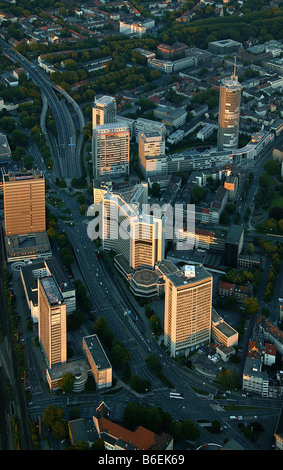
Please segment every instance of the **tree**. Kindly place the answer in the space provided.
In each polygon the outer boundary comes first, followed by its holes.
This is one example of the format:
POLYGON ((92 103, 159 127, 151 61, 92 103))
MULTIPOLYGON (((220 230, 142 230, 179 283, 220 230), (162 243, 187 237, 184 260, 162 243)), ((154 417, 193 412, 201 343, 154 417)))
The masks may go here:
POLYGON ((152 196, 156 198, 158 198, 160 195, 160 187, 159 183, 155 182, 152 185, 152 189, 151 187, 152 192, 152 196))
POLYGON ((66 372, 60 381, 59 385, 62 391, 66 392, 67 393, 71 393, 73 389, 74 381, 74 376, 70 372, 66 372))
POLYGON ((187 418, 183 421, 182 430, 183 436, 184 438, 192 441, 196 441, 200 436, 200 431, 197 425, 193 422, 187 418))
POLYGON ((153 353, 149 355, 145 362, 146 362, 147 365, 152 371, 157 372, 161 371, 162 367, 156 354, 153 353))
POLYGON ((150 382, 147 380, 143 380, 140 376, 136 375, 132 375, 134 376, 131 376, 129 384, 132 389, 139 393, 144 393, 149 390, 150 390, 150 382))
POLYGON ((283 219, 283 208, 278 206, 275 206, 271 208, 268 215, 269 219, 275 219, 277 221, 281 221, 279 220, 283 219))
POLYGON ((122 343, 121 343, 116 340, 113 342, 114 344, 111 350, 111 361, 113 366, 119 368, 121 368, 125 366, 130 358, 130 354, 129 353, 123 345, 122 343))
POLYGON ((248 252, 249 254, 253 254, 255 250, 254 246, 251 242, 248 246, 248 252))
POLYGON ((244 311, 246 315, 255 315, 259 313, 260 309, 257 298, 253 297, 249 297, 251 298, 244 299, 243 302, 244 311))

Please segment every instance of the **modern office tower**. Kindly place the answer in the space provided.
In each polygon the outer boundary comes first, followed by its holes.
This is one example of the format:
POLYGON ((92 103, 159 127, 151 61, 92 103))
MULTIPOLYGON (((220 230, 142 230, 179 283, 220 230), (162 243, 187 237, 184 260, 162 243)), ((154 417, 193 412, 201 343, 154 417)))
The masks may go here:
POLYGON ((241 252, 243 246, 244 234, 244 229, 242 225, 232 225, 230 228, 226 238, 225 245, 224 259, 224 263, 228 266, 237 268, 238 262, 238 258, 241 252))
POLYGON ((139 163, 142 171, 145 176, 149 174, 156 174, 164 172, 160 167, 162 160, 162 156, 164 160, 165 152, 165 140, 162 135, 160 131, 154 131, 150 132, 143 132, 139 134, 139 163))
POLYGON ((104 96, 94 101, 92 109, 92 129, 96 128, 97 125, 101 125, 116 122, 116 102, 114 97, 108 96, 104 96))
POLYGON ((73 280, 68 279, 67 275, 55 257, 52 257, 47 259, 35 261, 31 264, 27 264, 20 267, 20 273, 23 287, 27 303, 30 310, 31 318, 34 323, 38 323, 39 319, 38 290, 38 278, 53 275, 62 294, 66 307, 67 315, 71 314, 76 308, 76 292, 73 280))
POLYGON ((171 274, 165 275, 165 301, 164 324, 164 343, 170 351, 170 354, 174 357, 180 354, 186 354, 197 348, 210 343, 211 334, 212 293, 213 278, 202 265, 186 265, 183 269, 171 274))
POLYGON ((129 173, 130 143, 130 132, 127 124, 121 123, 114 123, 110 124, 98 125, 93 131, 92 142, 93 172, 95 179, 103 175, 107 174, 113 177, 124 175, 129 173))
POLYGON ((161 261, 164 257, 163 223, 163 219, 144 214, 131 219, 132 238, 131 239, 131 266, 134 270, 140 267, 149 267, 153 268, 158 261, 161 261))
POLYGON ((63 363, 67 361, 67 335, 66 312, 66 306, 63 297, 53 276, 47 276, 38 279, 38 291, 39 313, 39 325, 38 329, 40 342, 43 348, 44 355, 49 368, 53 365, 63 363))
POLYGON ((43 174, 37 170, 25 170, 10 172, 7 174, 3 175, 4 209, 5 236, 22 235, 27 235, 31 233, 44 232, 46 228, 45 199, 45 180, 43 174))
POLYGON ((164 237, 163 218, 156 217, 148 214, 142 214, 138 204, 127 203, 120 195, 108 193, 103 196, 101 203, 102 209, 102 225, 101 236, 103 249, 108 250, 113 250, 117 253, 123 255, 128 265, 134 269, 144 266, 153 268, 156 263, 164 258, 164 237))
POLYGON ((236 64, 235 62, 234 73, 230 78, 223 79, 220 89, 219 103, 218 130, 218 150, 233 150, 238 148, 239 125, 240 115, 241 91, 241 86, 236 75, 236 64))

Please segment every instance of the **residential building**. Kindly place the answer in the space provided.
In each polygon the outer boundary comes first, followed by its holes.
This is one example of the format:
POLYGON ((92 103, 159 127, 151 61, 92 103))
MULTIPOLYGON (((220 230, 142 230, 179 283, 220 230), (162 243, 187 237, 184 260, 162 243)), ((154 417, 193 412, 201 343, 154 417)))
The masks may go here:
POLYGON ((238 256, 238 266, 237 264, 238 269, 242 269, 249 270, 254 268, 259 269, 262 267, 262 261, 263 263, 262 257, 255 255, 242 254, 238 256))
POLYGON ((275 161, 276 160, 281 163, 283 162, 283 145, 280 143, 278 143, 274 148, 272 152, 272 157, 275 161))
POLYGON ((44 232, 46 228, 45 201, 45 180, 43 174, 36 169, 32 170, 22 170, 8 173, 3 175, 4 209, 4 224, 5 234, 7 237, 15 235, 26 235, 38 232, 44 232))
POLYGON ((163 432, 159 435, 139 425, 135 431, 131 431, 114 422, 109 419, 110 412, 106 405, 102 402, 96 410, 93 420, 98 435, 104 442, 106 450, 144 450, 158 451, 163 450, 173 450, 173 438, 168 434, 163 432))
POLYGON ((253 287, 251 283, 249 283, 249 282, 242 286, 238 286, 235 284, 222 281, 219 281, 218 287, 218 291, 219 295, 225 297, 229 296, 233 297, 238 301, 242 301, 247 298, 253 296, 253 287))
POLYGON ((66 304, 55 280, 53 276, 46 276, 38 279, 39 324, 38 329, 39 339, 48 367, 51 368, 55 364, 60 364, 67 361, 67 335, 66 312, 66 304))
POLYGON ((116 122, 116 101, 114 97, 108 96, 103 96, 98 99, 95 98, 92 108, 92 129, 95 129, 99 125, 107 124, 116 122))
POLYGON ((183 269, 171 274, 165 275, 165 301, 164 324, 164 342, 173 357, 183 353, 187 354, 193 350, 210 343, 211 337, 212 288, 213 281, 212 276, 202 265, 186 265, 183 269))
POLYGON ((246 359, 243 374, 243 380, 242 389, 247 391, 252 392, 258 393, 264 397, 268 397, 268 388, 269 380, 268 375, 266 371, 262 371, 262 363, 260 359, 255 359, 248 356, 246 359))
POLYGON ((217 144, 220 151, 225 150, 231 151, 238 148, 239 127, 241 95, 241 86, 236 75, 236 71, 234 68, 234 74, 229 78, 223 79, 220 87, 219 104, 218 125, 219 123, 218 132, 218 140, 217 144))
POLYGON ((130 132, 127 124, 120 122, 122 123, 113 123, 98 125, 93 129, 92 144, 93 172, 95 179, 105 174, 109 174, 113 177, 123 176, 129 173, 130 145, 130 132))

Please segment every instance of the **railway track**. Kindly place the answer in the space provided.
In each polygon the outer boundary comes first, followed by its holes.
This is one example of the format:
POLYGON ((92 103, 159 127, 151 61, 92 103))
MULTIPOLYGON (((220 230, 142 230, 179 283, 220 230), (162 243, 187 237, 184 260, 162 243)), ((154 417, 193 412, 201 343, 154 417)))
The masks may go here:
MULTIPOLYGON (((20 450, 29 450, 33 449, 33 445, 29 428, 29 419, 26 406, 25 397, 23 396, 20 379, 17 367, 17 359, 14 350, 9 321, 9 317, 4 289, 4 279, 3 264, 1 261, 0 266, 0 321, 2 337, 1 350, 1 359, 6 358, 1 362, 0 375, 0 442, 3 450, 12 450, 14 447, 10 428, 11 418, 14 417, 17 424, 17 431, 19 438, 19 444, 16 448, 20 450), (5 384, 4 377, 9 378, 12 395, 12 399, 8 396, 5 384), (7 436, 11 436, 11 439, 7 439, 7 436)), ((3 253, 2 237, 0 237, 0 253, 3 253)))

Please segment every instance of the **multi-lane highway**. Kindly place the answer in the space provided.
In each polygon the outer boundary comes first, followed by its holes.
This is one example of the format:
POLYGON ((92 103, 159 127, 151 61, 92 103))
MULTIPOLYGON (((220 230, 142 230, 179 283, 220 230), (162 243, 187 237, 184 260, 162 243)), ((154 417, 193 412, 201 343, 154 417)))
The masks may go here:
MULTIPOLYGON (((62 177, 63 176, 67 179, 81 176, 81 168, 79 156, 80 154, 80 147, 77 148, 76 131, 75 133, 74 123, 67 105, 66 100, 73 106, 79 117, 80 127, 80 132, 84 124, 82 113, 72 99, 59 87, 53 84, 47 76, 39 70, 39 67, 34 64, 0 38, 0 44, 2 51, 9 59, 15 63, 19 63, 28 72, 30 77, 35 84, 39 86, 41 92, 46 98, 53 115, 56 124, 58 144, 55 154, 56 158, 55 161, 54 176, 62 177), (58 99, 60 92, 64 99, 58 99)), ((81 137, 78 145, 82 144, 81 137)))

